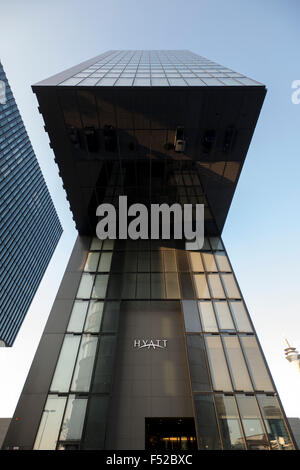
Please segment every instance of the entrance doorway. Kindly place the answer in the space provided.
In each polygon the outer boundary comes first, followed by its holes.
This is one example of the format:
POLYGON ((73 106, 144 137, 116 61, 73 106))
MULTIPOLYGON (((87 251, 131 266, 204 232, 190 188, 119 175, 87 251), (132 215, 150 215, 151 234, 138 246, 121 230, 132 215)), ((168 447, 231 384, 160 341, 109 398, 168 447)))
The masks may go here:
POLYGON ((192 418, 146 418, 145 421, 146 430, 145 435, 145 450, 164 450, 168 451, 181 450, 197 450, 197 443, 194 419, 192 418))

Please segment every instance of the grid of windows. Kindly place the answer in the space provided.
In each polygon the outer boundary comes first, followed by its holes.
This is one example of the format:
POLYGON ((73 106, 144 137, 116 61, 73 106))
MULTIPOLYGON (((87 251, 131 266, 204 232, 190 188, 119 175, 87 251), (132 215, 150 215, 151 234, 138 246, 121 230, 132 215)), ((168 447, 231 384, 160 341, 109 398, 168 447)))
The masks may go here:
POLYGON ((161 86, 240 86, 247 85, 260 86, 261 84, 253 80, 194 53, 184 50, 161 50, 142 51, 113 51, 104 55, 93 64, 60 83, 60 85, 67 86, 161 86))
POLYGON ((37 161, 2 66, 0 63, 0 80, 5 83, 6 101, 0 104, 0 238, 0 265, 1 269, 0 280, 1 291, 0 296, 0 338, 8 347, 12 345, 57 244, 62 232, 61 226, 37 161))
POLYGON ((217 237, 206 238, 201 250, 191 244, 186 251, 175 246, 169 247, 170 241, 152 240, 106 240, 92 239, 52 382, 35 443, 35 449, 74 449, 105 448, 105 432, 111 386, 121 300, 181 299, 182 311, 195 413, 197 419, 198 439, 200 449, 291 449, 292 445, 282 412, 252 325, 234 276, 221 239, 217 237))

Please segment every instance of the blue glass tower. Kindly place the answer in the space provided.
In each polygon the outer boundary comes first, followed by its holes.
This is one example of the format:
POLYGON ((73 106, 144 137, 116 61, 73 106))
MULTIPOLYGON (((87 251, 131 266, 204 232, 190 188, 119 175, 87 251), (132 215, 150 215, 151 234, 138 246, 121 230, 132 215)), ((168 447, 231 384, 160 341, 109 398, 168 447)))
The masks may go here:
POLYGON ((3 68, 0 62, 0 241, 0 341, 1 345, 11 346, 14 341, 62 233, 62 228, 26 131, 3 68))

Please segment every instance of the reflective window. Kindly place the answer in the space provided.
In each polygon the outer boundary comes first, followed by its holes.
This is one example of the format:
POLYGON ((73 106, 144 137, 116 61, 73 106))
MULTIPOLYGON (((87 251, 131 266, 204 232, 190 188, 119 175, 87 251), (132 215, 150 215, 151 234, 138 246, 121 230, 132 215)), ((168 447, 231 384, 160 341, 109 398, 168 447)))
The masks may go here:
POLYGON ((92 297, 95 298, 105 298, 106 294, 107 285, 108 281, 109 275, 103 275, 96 275, 95 283, 93 288, 92 297))
POLYGON ((111 335, 103 335, 100 340, 100 344, 97 356, 97 360, 94 375, 92 391, 100 393, 109 393, 110 391, 111 382, 113 370, 113 363, 115 347, 116 337, 111 335))
POLYGON ((219 395, 215 395, 216 408, 220 426, 223 444, 223 448, 226 450, 245 450, 245 443, 243 438, 236 405, 235 400, 233 396, 226 396, 218 394, 219 395))
POLYGON ((188 332, 200 332, 200 324, 199 315, 197 307, 197 303, 194 301, 185 300, 187 301, 182 301, 183 315, 184 313, 185 330, 188 332))
POLYGON ((64 411, 67 398, 65 397, 54 395, 50 395, 47 400, 40 424, 38 432, 36 438, 34 446, 34 450, 55 450, 56 448, 58 437, 59 432, 64 411))
POLYGON ((101 250, 103 241, 96 237, 93 237, 91 244, 91 245, 90 249, 93 250, 101 250))
POLYGON ((88 313, 85 324, 84 331, 87 333, 93 333, 99 332, 102 318, 103 309, 104 303, 100 301, 92 300, 91 299, 89 306, 88 313))
POLYGON ((163 253, 160 251, 152 251, 151 254, 151 271, 154 272, 162 272, 163 270, 163 253))
POLYGON ((204 270, 201 258, 201 254, 198 252, 191 252, 189 253, 191 265, 192 267, 192 271, 197 272, 203 272, 204 270))
POLYGON ((91 376, 94 362, 95 354, 98 338, 97 336, 93 336, 88 334, 83 334, 81 342, 80 347, 73 378, 72 382, 71 391, 78 391, 85 392, 89 391, 91 376))
POLYGON ((226 294, 228 298, 240 298, 240 293, 233 275, 231 274, 221 274, 221 278, 222 278, 226 294))
POLYGON ((104 315, 102 323, 101 331, 106 333, 115 332, 117 331, 118 325, 119 316, 120 302, 116 301, 112 302, 106 302, 105 304, 104 311, 104 315))
POLYGON ((196 288, 197 298, 210 298, 210 296, 207 284, 206 278, 204 274, 194 274, 194 279, 196 288))
POLYGON ((206 340, 208 358, 210 366, 210 368, 213 384, 213 388, 216 390, 232 391, 232 387, 225 358, 222 345, 221 340, 219 336, 206 336, 205 340, 206 340))
POLYGON ((229 367, 233 384, 235 390, 244 391, 252 391, 253 389, 248 372, 243 355, 237 336, 223 336, 224 349, 226 354, 229 367))
POLYGON ((77 294, 78 299, 79 298, 90 298, 92 288, 95 276, 87 273, 83 273, 81 279, 77 294))
POLYGON ((200 302, 198 303, 203 331, 208 332, 216 332, 219 330, 218 329, 212 304, 211 302, 200 302))
POLYGON ((136 294, 136 298, 143 299, 149 299, 150 297, 150 274, 148 273, 139 273, 141 274, 137 274, 137 281, 136 294))
POLYGON ((214 407, 212 395, 210 394, 203 395, 195 395, 195 406, 197 418, 198 426, 199 450, 217 450, 221 448, 220 441, 217 424, 216 416, 214 407))
POLYGON ((243 302, 239 301, 230 301, 229 303, 234 320, 237 330, 241 332, 251 332, 253 331, 243 302))
POLYGON ((112 257, 112 252, 102 252, 101 255, 98 271, 101 272, 109 272, 110 270, 111 263, 112 257))
POLYGON ((217 319, 219 327, 220 330, 233 331, 234 331, 234 327, 227 302, 223 301, 215 301, 214 304, 217 319))
POLYGON ((224 248, 223 244, 220 238, 218 237, 210 237, 210 242, 213 250, 223 250, 224 248))
POLYGON ((77 335, 72 335, 66 334, 64 340, 56 367, 53 379, 51 384, 50 391, 59 392, 68 392, 71 380, 76 359, 81 336, 77 335))
POLYGON ((95 395, 90 397, 88 405, 86 423, 84 436, 83 443, 83 449, 88 450, 103 450, 105 443, 106 425, 108 408, 109 400, 109 396, 106 395, 100 396, 95 395))
POLYGON ((206 361, 205 356, 205 350, 203 340, 200 335, 187 335, 186 337, 188 354, 189 358, 189 365, 193 391, 207 391, 211 390, 208 374, 206 361))
POLYGON ((204 263, 206 270, 207 271, 215 272, 218 271, 218 270, 215 263, 214 255, 211 253, 202 253, 202 255, 204 263))
POLYGON ((220 278, 218 274, 208 274, 207 276, 211 292, 212 296, 212 298, 225 298, 225 296, 223 288, 221 283, 220 278))
POLYGON ((164 281, 164 275, 161 273, 151 273, 151 298, 154 299, 161 299, 165 298, 164 281))
POLYGON ((138 271, 141 272, 149 272, 150 270, 150 252, 148 251, 140 251, 138 254, 138 271))
POLYGON ((122 277, 123 281, 122 298, 124 299, 129 298, 127 299, 135 298, 136 296, 136 274, 129 273, 122 277))
POLYGON ((175 255, 175 251, 173 250, 164 250, 164 263, 165 271, 168 272, 176 272, 177 270, 175 255))
POLYGON ((100 254, 96 252, 90 252, 92 253, 88 253, 88 256, 85 264, 84 271, 89 272, 93 272, 97 271, 97 268, 100 254))
POLYGON ((219 252, 215 252, 215 258, 220 272, 221 271, 225 271, 230 272, 231 270, 228 259, 224 251, 217 251, 219 252))
POLYGON ((236 396, 239 410, 241 417, 247 444, 249 450, 265 450, 269 449, 269 445, 265 434, 263 428, 258 407, 256 400, 254 396, 248 396, 241 394, 237 394, 236 396))
POLYGON ((188 255, 186 252, 177 250, 179 251, 176 252, 178 269, 180 271, 189 271, 188 255))
POLYGON ((82 332, 84 324, 88 306, 88 301, 76 300, 75 300, 72 311, 71 315, 67 329, 68 332, 82 332))
POLYGON ((181 294, 182 298, 186 299, 195 297, 194 292, 192 280, 190 273, 186 273, 180 272, 182 273, 179 273, 181 288, 181 294))
POLYGON ((267 431, 272 449, 277 450, 292 450, 293 446, 287 430, 281 410, 278 401, 277 397, 258 394, 257 399, 260 407, 267 431))
POLYGON ((176 299, 180 298, 180 294, 177 273, 165 273, 166 291, 167 298, 171 298, 176 299))
POLYGON ((269 391, 273 391, 273 387, 263 358, 258 345, 256 338, 253 336, 240 336, 241 343, 244 350, 245 355, 248 367, 250 371, 253 383, 256 390, 269 391))
POLYGON ((87 398, 73 395, 70 395, 68 401, 64 417, 60 435, 59 440, 80 440, 81 438, 85 415, 87 403, 87 398))

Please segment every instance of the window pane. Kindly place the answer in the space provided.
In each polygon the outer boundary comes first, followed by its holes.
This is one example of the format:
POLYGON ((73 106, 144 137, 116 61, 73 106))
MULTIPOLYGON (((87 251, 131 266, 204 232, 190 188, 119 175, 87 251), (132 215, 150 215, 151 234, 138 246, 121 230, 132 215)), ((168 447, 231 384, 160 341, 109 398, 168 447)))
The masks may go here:
POLYGON ((91 252, 93 253, 89 253, 85 264, 84 271, 89 272, 93 272, 97 271, 97 269, 99 258, 100 253, 96 252, 91 252))
POLYGON ((150 274, 143 273, 141 274, 137 274, 137 285, 136 298, 143 299, 150 299, 150 274))
POLYGON ((205 395, 195 395, 195 404, 198 426, 199 448, 201 450, 216 450, 220 449, 220 442, 216 418, 214 406, 213 401, 211 394, 205 395))
POLYGON ((251 332, 253 331, 243 302, 239 301, 230 301, 229 303, 233 316, 237 330, 241 332, 251 332))
POLYGON ((244 391, 252 391, 253 389, 248 372, 243 355, 237 336, 224 336, 223 338, 224 346, 227 357, 229 367, 233 384, 235 390, 244 391))
POLYGON ((224 249, 223 244, 220 238, 218 237, 210 237, 210 242, 213 250, 222 250, 224 249))
POLYGON ((192 267, 192 271, 197 272, 203 272, 204 270, 202 262, 200 253, 196 252, 191 252, 189 253, 191 265, 192 267))
POLYGON ((225 298, 225 296, 223 288, 218 274, 208 274, 208 279, 209 285, 211 290, 212 298, 225 298))
POLYGON ((245 450, 245 445, 241 430, 241 427, 239 421, 237 409, 234 397, 230 396, 219 395, 215 395, 216 407, 221 430, 223 445, 224 450, 245 450))
POLYGON ((93 250, 101 250, 103 241, 96 237, 93 237, 91 244, 91 245, 90 249, 93 250))
POLYGON ((125 253, 123 252, 114 252, 113 259, 112 257, 111 271, 114 272, 123 272, 124 268, 125 260, 125 253))
POLYGON ((223 350, 220 337, 212 336, 206 336, 206 342, 209 362, 213 385, 214 390, 218 390, 231 391, 232 387, 223 350))
POLYGON ((96 278, 93 290, 92 297, 95 298, 105 298, 107 286, 109 275, 105 275, 96 275, 96 278))
POLYGON ((75 300, 72 311, 67 330, 69 332, 82 332, 88 306, 88 301, 75 300))
POLYGON ((210 296, 207 284, 205 275, 203 274, 195 274, 194 277, 195 284, 196 288, 197 298, 210 298, 210 296))
POLYGON ((220 252, 215 252, 215 256, 219 271, 225 271, 230 272, 231 270, 228 260, 228 259, 224 251, 222 252, 218 251, 220 252))
POLYGON ((245 434, 248 447, 249 450, 265 450, 269 449, 269 445, 262 426, 260 415, 257 403, 254 396, 248 396, 241 394, 236 395, 236 396, 239 409, 245 434))
POLYGON ((96 348, 98 337, 86 334, 83 334, 81 342, 79 352, 77 360, 71 388, 72 391, 78 391, 85 392, 89 391, 91 377, 95 355, 96 348))
POLYGON ((202 253, 204 264, 206 271, 210 271, 214 272, 218 271, 215 262, 214 257, 212 253, 202 253))
POLYGON ((113 362, 115 349, 116 337, 111 335, 106 335, 101 337, 100 342, 95 370, 93 386, 93 392, 104 393, 109 393, 110 391, 112 377, 113 371, 113 362))
POLYGON ((150 252, 144 251, 140 251, 138 254, 138 271, 141 272, 149 272, 150 270, 150 252))
POLYGON ((114 248, 114 240, 112 239, 105 239, 103 242, 103 244, 102 249, 105 250, 113 250, 114 248))
POLYGON ((99 301, 91 300, 90 303, 87 318, 85 324, 84 331, 88 333, 97 332, 99 332, 102 318, 103 308, 104 303, 99 301))
POLYGON ((112 257, 112 252, 102 252, 101 255, 98 271, 101 272, 109 272, 110 270, 111 263, 112 257))
POLYGON ((75 363, 80 340, 81 337, 78 335, 66 335, 64 340, 54 375, 50 389, 50 391, 59 392, 68 392, 72 376, 75 363))
POLYGON ((176 256, 177 256, 177 260, 178 270, 181 271, 189 271, 189 265, 188 260, 187 253, 183 251, 177 251, 176 256))
POLYGON ((183 315, 184 313, 185 330, 188 332, 200 332, 200 324, 199 315, 196 302, 187 300, 186 301, 182 301, 183 315))
POLYGON ((218 329, 213 309, 212 304, 211 302, 199 302, 198 304, 200 313, 201 321, 203 329, 203 331, 210 332, 218 332, 218 329))
POLYGON ((116 301, 114 302, 107 302, 105 303, 104 312, 104 317, 102 323, 101 331, 104 332, 116 332, 118 327, 119 313, 120 306, 120 302, 116 301))
POLYGON ((151 298, 154 299, 164 299, 165 297, 164 277, 163 273, 151 273, 151 298))
POLYGON ((128 299, 137 297, 136 296, 136 274, 133 274, 129 273, 126 275, 122 277, 123 281, 122 298, 124 299, 128 298, 128 299))
POLYGON ((65 397, 58 397, 57 395, 53 395, 48 397, 42 417, 37 435, 33 449, 38 450, 55 450, 56 448, 58 437, 59 432, 66 402, 67 398, 65 397))
POLYGON ((91 274, 85 273, 83 273, 81 279, 77 294, 77 298, 90 298, 92 288, 95 276, 91 274))
POLYGON ((164 263, 165 271, 168 272, 172 272, 177 271, 175 255, 175 251, 173 250, 165 250, 163 251, 164 255, 164 263))
POLYGON ((91 396, 88 407, 85 431, 85 434, 83 442, 83 449, 88 450, 103 450, 105 443, 106 425, 109 400, 109 396, 91 396))
POLYGON ((278 400, 275 396, 269 396, 258 394, 257 398, 263 417, 269 438, 272 449, 277 450, 293 450, 293 446, 286 427, 281 410, 279 405, 278 400))
POLYGON ((163 272, 163 253, 160 251, 154 251, 152 252, 151 253, 151 271, 154 272, 163 272))
POLYGON ((256 339, 254 336, 240 336, 241 343, 244 350, 245 355, 248 367, 250 371, 254 384, 255 390, 268 391, 273 391, 273 387, 262 356, 256 339))
POLYGON ((240 294, 234 278, 232 274, 221 274, 221 278, 222 278, 226 294, 228 298, 240 298, 240 294))
POLYGON ((227 302, 220 301, 218 302, 214 302, 214 305, 217 319, 220 331, 221 330, 226 330, 226 331, 230 330, 234 330, 234 327, 227 302))
POLYGON ((178 278, 176 273, 166 273, 165 276, 166 286, 166 290, 167 298, 172 298, 176 299, 180 298, 180 293, 179 289, 178 278))
POLYGON ((87 403, 87 398, 77 397, 76 399, 75 395, 70 395, 68 401, 65 413, 60 436, 59 440, 80 440, 81 438, 84 421, 87 403))
POLYGON ((205 356, 205 352, 203 340, 200 335, 187 335, 186 337, 190 371, 193 391, 209 391, 211 388, 209 380, 206 361, 205 356))
POLYGON ((183 273, 179 273, 181 288, 181 292, 182 298, 187 299, 192 299, 195 297, 192 280, 190 273, 185 273, 181 272, 183 273))
POLYGON ((125 256, 125 260, 124 271, 127 272, 137 272, 137 260, 138 254, 137 252, 127 251, 126 250, 125 256))

